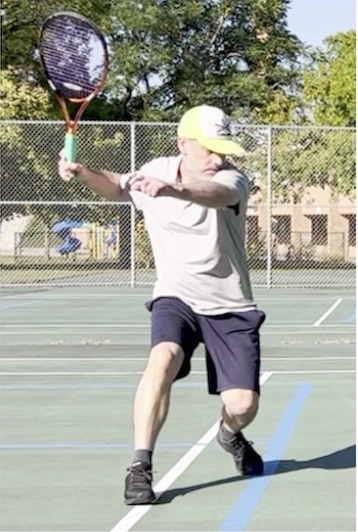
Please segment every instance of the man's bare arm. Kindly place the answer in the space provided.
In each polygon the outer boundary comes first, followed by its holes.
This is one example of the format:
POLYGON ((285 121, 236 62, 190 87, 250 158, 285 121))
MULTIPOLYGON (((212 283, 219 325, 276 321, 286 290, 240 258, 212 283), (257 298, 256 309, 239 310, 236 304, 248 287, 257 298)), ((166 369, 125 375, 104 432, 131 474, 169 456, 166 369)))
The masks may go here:
POLYGON ((100 196, 113 201, 129 201, 129 195, 127 190, 120 185, 120 174, 104 170, 99 171, 83 166, 82 166, 80 170, 76 172, 77 179, 100 196))
POLYGON ((61 150, 58 166, 59 175, 63 180, 68 181, 76 176, 79 181, 87 186, 100 196, 115 201, 128 201, 130 198, 127 190, 121 187, 120 174, 115 173, 105 170, 99 171, 91 169, 80 163, 70 163, 66 161, 63 150, 61 150))
POLYGON ((229 206, 237 205, 239 201, 239 193, 237 189, 230 188, 222 184, 211 181, 199 181, 190 183, 178 184, 171 186, 165 195, 192 202, 211 208, 223 208, 229 206))
POLYGON ((150 176, 136 175, 130 181, 131 190, 139 191, 152 197, 167 196, 176 198, 192 202, 211 208, 222 208, 237 205, 239 201, 239 193, 237 189, 223 185, 223 184, 207 180, 203 180, 189 183, 172 185, 150 176))

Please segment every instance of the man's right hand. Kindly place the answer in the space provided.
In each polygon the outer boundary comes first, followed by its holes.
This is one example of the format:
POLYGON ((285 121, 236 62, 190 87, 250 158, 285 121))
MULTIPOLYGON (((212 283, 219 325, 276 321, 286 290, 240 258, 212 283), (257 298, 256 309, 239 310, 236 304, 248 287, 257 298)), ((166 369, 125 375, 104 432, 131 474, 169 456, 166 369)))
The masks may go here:
POLYGON ((84 167, 81 163, 71 163, 66 161, 65 155, 65 151, 66 150, 62 149, 59 155, 58 167, 58 171, 60 176, 64 181, 68 182, 73 178, 75 174, 79 175, 83 171, 84 167))

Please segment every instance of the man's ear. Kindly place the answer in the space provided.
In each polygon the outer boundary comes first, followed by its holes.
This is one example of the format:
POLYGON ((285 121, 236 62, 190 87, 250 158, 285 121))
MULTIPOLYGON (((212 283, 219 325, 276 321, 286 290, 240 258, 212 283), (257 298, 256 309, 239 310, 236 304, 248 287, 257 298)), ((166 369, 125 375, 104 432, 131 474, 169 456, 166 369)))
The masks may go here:
POLYGON ((186 153, 186 139, 182 138, 178 138, 177 140, 177 144, 179 151, 182 155, 185 155, 186 153))

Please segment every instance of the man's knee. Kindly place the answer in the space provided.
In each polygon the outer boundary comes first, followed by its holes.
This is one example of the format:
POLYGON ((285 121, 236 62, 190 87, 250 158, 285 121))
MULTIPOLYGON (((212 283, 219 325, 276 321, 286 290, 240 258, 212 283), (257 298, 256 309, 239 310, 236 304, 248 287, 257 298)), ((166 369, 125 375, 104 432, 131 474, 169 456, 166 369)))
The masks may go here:
POLYGON ((221 393, 221 398, 224 405, 223 412, 226 412, 229 418, 234 418, 244 416, 250 416, 252 420, 256 415, 259 405, 259 397, 257 393, 251 390, 239 389, 230 389, 232 390, 227 390, 221 393))
POLYGON ((145 372, 149 376, 151 376, 161 382, 165 382, 172 383, 176 376, 184 360, 184 353, 182 349, 178 344, 171 342, 162 342, 152 348, 150 352, 145 372))

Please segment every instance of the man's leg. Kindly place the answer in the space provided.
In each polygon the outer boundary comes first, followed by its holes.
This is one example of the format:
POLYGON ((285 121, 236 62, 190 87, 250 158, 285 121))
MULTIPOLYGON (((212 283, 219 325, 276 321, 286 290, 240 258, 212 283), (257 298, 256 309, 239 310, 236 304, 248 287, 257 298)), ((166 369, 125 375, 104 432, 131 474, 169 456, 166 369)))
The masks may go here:
POLYGON ((217 439, 219 444, 228 452, 233 455, 234 460, 237 470, 240 475, 259 475, 263 473, 264 467, 262 459, 243 435, 242 430, 252 422, 256 415, 258 410, 259 398, 258 394, 254 391, 242 389, 231 389, 221 393, 221 399, 224 404, 222 411, 222 418, 217 439))
POLYGON ((199 342, 199 331, 197 327, 196 320, 190 308, 177 298, 159 298, 150 304, 150 309, 152 313, 152 346, 147 365, 137 389, 134 402, 134 441, 135 445, 133 460, 126 478, 125 499, 126 504, 146 504, 154 502, 155 498, 152 488, 152 455, 157 437, 166 419, 169 407, 171 387, 174 380, 187 376, 190 371, 190 359, 199 342))
POLYGON ((153 348, 150 354, 147 366, 137 388, 134 403, 134 429, 135 449, 154 449, 155 442, 161 428, 167 416, 169 405, 171 386, 182 365, 184 358, 184 354, 182 349, 178 344, 167 342, 163 342, 153 348))
POLYGON ((146 368, 138 385, 134 402, 134 437, 135 447, 133 461, 126 478, 125 497, 126 504, 148 504, 155 501, 155 496, 152 487, 152 454, 158 434, 167 416, 170 398, 171 386, 183 363, 184 355, 182 348, 175 343, 163 342, 154 347, 151 351, 146 368))
POLYGON ((242 475, 263 474, 263 464, 262 459, 243 435, 242 431, 257 415, 259 400, 260 352, 259 329, 266 316, 260 311, 254 310, 240 313, 234 313, 218 317, 200 317, 206 349, 206 357, 208 373, 209 392, 213 394, 220 394, 224 407, 222 411, 222 419, 217 439, 222 447, 233 455, 237 471, 242 475))
POLYGON ((224 406, 222 410, 223 427, 235 433, 240 431, 250 424, 254 419, 258 411, 259 403, 259 396, 257 392, 245 389, 232 389, 223 391, 220 395, 224 406))

